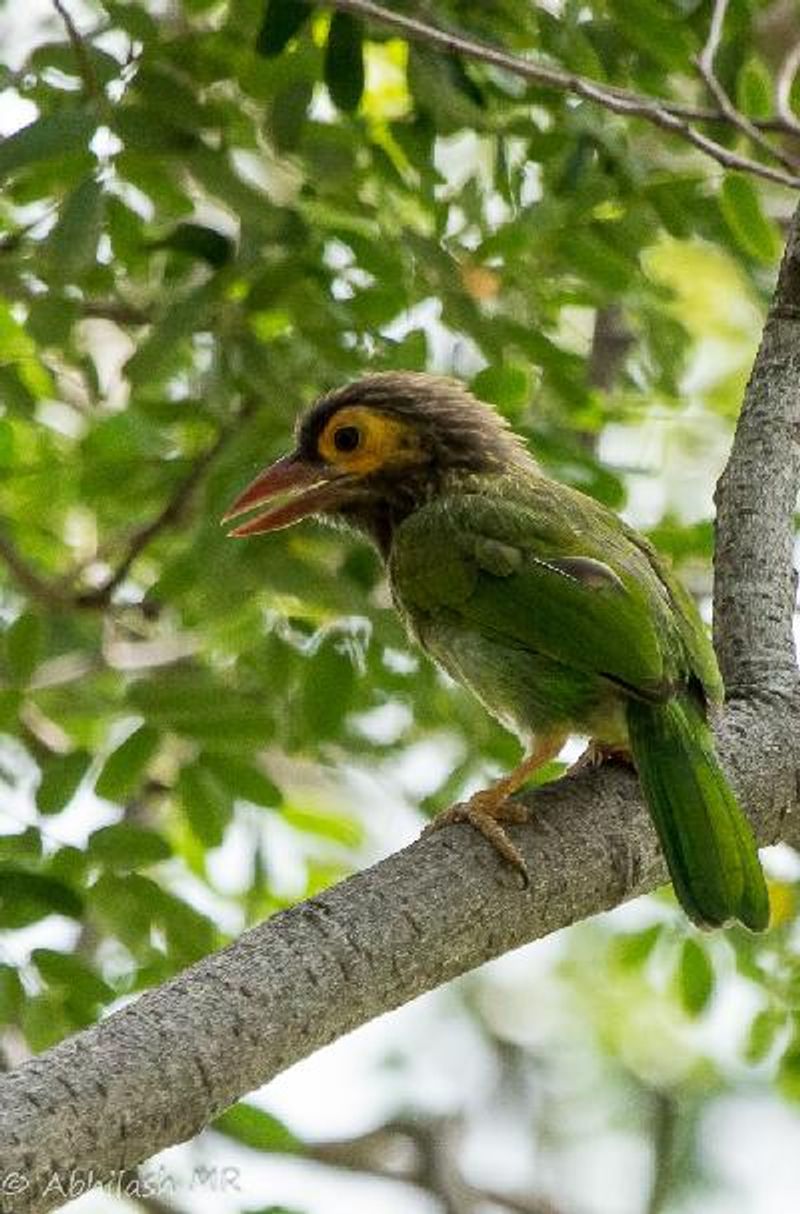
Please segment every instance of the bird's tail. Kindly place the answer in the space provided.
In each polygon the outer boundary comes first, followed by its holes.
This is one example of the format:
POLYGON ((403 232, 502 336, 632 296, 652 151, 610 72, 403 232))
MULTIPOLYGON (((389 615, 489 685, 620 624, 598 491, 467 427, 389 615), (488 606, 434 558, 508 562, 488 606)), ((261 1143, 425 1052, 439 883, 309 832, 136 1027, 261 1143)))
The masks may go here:
POLYGON ((754 931, 764 930, 769 920, 769 899, 752 832, 716 757, 712 736, 701 707, 686 693, 659 704, 629 700, 627 716, 631 747, 645 798, 665 855, 677 897, 689 917, 700 927, 718 927, 735 918, 754 931))

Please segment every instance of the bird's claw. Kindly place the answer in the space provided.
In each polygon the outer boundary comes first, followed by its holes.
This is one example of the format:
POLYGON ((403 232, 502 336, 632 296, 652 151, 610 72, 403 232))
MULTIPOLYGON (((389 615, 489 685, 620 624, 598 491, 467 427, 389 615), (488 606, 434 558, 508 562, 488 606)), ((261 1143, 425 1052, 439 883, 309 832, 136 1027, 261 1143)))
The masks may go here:
POLYGON ((585 750, 570 766, 563 774, 566 778, 588 769, 592 771, 606 763, 614 763, 633 768, 634 764, 629 749, 623 746, 604 745, 591 739, 585 750))
POLYGON ((504 800, 498 802, 496 797, 478 791, 469 801, 456 804, 438 814, 422 831, 423 837, 451 824, 467 822, 480 832, 495 849, 519 874, 523 890, 530 886, 530 877, 526 861, 520 850, 507 834, 503 823, 518 824, 527 821, 529 814, 525 806, 516 801, 504 800))

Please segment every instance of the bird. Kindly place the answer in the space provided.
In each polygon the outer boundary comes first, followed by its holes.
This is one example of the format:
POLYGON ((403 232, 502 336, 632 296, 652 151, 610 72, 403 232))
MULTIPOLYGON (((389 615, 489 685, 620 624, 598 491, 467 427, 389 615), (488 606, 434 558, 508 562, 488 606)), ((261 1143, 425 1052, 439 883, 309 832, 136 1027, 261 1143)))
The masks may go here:
POLYGON ((694 601, 663 558, 646 538, 597 500, 550 477, 503 417, 456 379, 420 372, 374 372, 325 394, 298 418, 293 449, 263 470, 238 496, 222 521, 252 515, 228 532, 237 539, 273 532, 312 516, 354 530, 375 545, 385 567, 393 602, 412 640, 523 744, 526 756, 512 772, 436 816, 429 829, 468 821, 528 880, 528 866, 505 826, 528 819, 531 810, 512 795, 540 768, 557 757, 570 735, 588 736, 589 745, 578 767, 620 759, 634 766, 678 899, 691 921, 707 930, 737 921, 754 932, 769 925, 769 897, 753 834, 715 752, 710 716, 725 694, 714 650, 694 601))

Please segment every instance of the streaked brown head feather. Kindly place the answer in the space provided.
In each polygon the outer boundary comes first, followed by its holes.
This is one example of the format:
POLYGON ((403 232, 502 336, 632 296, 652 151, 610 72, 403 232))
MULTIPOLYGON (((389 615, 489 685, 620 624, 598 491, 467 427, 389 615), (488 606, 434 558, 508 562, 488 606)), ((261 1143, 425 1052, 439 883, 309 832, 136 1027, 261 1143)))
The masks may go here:
POLYGON ((298 447, 308 459, 315 457, 319 437, 335 413, 346 407, 357 406, 371 408, 406 419, 419 428, 431 455, 430 469, 433 476, 454 469, 476 472, 487 472, 508 467, 510 463, 531 462, 531 457, 520 438, 510 428, 506 420, 491 407, 475 398, 461 382, 452 378, 414 372, 386 372, 369 375, 326 394, 301 418, 298 427, 298 447))

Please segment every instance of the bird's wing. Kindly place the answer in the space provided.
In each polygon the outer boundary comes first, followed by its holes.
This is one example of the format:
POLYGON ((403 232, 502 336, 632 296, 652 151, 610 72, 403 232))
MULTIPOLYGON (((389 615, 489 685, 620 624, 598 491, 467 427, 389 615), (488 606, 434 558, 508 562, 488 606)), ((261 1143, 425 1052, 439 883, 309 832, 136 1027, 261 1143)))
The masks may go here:
POLYGON ((681 641, 687 656, 689 669, 701 685, 708 701, 717 704, 724 700, 724 686, 714 651, 698 608, 692 596, 674 574, 667 558, 660 554, 646 538, 626 524, 621 523, 624 534, 645 556, 658 577, 667 590, 674 612, 681 641))
POLYGON ((525 504, 496 495, 456 494, 436 500, 411 516, 397 529, 389 567, 398 605, 411 615, 443 618, 540 653, 574 669, 600 675, 645 698, 660 699, 690 673, 670 594, 644 553, 631 543, 616 517, 582 496, 546 481, 548 488, 525 504))

